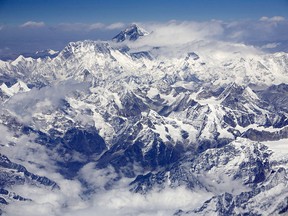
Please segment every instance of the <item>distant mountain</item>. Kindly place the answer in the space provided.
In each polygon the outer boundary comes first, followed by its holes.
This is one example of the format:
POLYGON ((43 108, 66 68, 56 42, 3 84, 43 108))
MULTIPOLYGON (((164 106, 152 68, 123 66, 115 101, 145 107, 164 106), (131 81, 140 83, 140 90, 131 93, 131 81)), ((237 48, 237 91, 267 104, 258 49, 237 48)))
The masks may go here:
MULTIPOLYGON (((255 52, 248 54, 236 51, 228 55, 216 54, 201 48, 202 41, 176 46, 166 46, 138 48, 129 47, 129 43, 120 44, 124 41, 134 41, 149 34, 134 23, 114 37, 112 41, 84 41, 72 42, 59 52, 38 52, 39 58, 20 56, 12 61, 0 61, 0 97, 1 103, 0 130, 3 134, 0 140, 0 147, 4 166, 0 167, 0 173, 2 185, 0 191, 0 207, 5 212, 8 193, 13 192, 13 188, 24 188, 32 182, 48 193, 61 194, 65 197, 69 196, 58 180, 75 184, 81 188, 76 196, 84 200, 89 199, 103 188, 108 191, 125 182, 127 190, 146 196, 157 191, 185 187, 187 190, 206 194, 207 200, 196 208, 174 210, 175 215, 228 215, 247 214, 258 215, 287 213, 287 165, 288 159, 285 155, 288 136, 288 54, 255 52), (52 187, 44 187, 41 183, 43 179, 52 187)), ((36 202, 25 193, 18 195, 32 202, 36 202)), ((64 202, 61 208, 69 208, 69 203, 64 202)), ((242 48, 246 45, 236 46, 242 48)))
MULTIPOLYGON (((38 51, 29 53, 28 52, 19 54, 25 57, 25 58, 29 58, 30 57, 34 59, 43 58, 49 57, 52 58, 56 57, 58 55, 59 51, 56 51, 51 49, 47 49, 47 50, 38 51)), ((0 60, 6 61, 10 60, 14 60, 20 55, 18 54, 10 54, 12 55, 8 55, 0 56, 0 60)))
POLYGON ((126 40, 133 41, 134 41, 141 37, 148 35, 149 33, 145 30, 141 28, 137 25, 136 24, 132 24, 124 30, 122 31, 114 37, 113 38, 112 40, 116 42, 122 42, 126 40))
POLYGON ((60 51, 56 51, 51 49, 47 49, 47 50, 38 51, 34 53, 28 54, 23 54, 24 57, 31 57, 35 59, 39 58, 43 58, 48 57, 53 58, 57 56, 59 52, 60 51))

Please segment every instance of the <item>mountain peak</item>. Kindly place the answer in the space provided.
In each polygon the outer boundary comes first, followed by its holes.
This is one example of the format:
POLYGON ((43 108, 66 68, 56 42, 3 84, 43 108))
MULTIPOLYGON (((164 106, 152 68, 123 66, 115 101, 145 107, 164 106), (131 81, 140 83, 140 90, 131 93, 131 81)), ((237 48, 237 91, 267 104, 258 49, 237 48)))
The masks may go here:
POLYGON ((116 42, 122 42, 126 40, 134 41, 138 39, 138 38, 149 34, 147 31, 137 25, 138 24, 133 23, 124 30, 122 31, 113 38, 112 40, 116 42))

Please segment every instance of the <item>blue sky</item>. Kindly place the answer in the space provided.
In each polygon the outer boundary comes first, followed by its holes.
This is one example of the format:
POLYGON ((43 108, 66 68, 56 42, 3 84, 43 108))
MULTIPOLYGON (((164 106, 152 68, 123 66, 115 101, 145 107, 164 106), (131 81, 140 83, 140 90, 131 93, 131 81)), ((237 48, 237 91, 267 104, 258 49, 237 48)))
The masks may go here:
MULTIPOLYGON (((261 34, 266 34, 273 40, 288 40, 287 35, 285 39, 282 35, 286 33, 288 14, 288 0, 0 0, 0 55, 13 53, 28 52, 50 48, 55 49, 61 49, 70 41, 74 41, 88 39, 109 39, 130 23, 134 22, 147 24, 156 22, 164 24, 172 20, 179 22, 186 22, 195 21, 201 23, 213 20, 219 20, 226 23, 222 28, 229 27, 228 32, 236 34, 237 32, 230 32, 245 28, 254 33, 248 40, 256 40, 255 29, 259 28, 261 34), (271 31, 276 31, 271 37, 271 31), (262 26, 265 31, 261 33, 262 26), (233 24, 233 29, 229 24, 233 24)), ((250 32, 245 34, 247 40, 247 35, 251 35, 250 32)), ((269 40, 262 36, 262 40, 269 40)))
POLYGON ((121 22, 166 21, 173 19, 180 20, 201 20, 219 19, 224 20, 247 19, 257 19, 263 16, 288 16, 288 0, 149 0, 59 0, 0 0, 0 19, 3 24, 20 24, 31 20, 42 21, 48 24, 54 24, 64 22, 81 22, 86 23, 101 22, 106 23, 121 22))

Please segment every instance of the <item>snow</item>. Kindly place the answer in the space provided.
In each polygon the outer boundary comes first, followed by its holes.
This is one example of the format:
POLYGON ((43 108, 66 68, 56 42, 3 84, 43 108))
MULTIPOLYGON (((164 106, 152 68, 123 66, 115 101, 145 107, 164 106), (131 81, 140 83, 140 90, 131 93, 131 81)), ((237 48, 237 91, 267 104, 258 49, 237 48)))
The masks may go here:
POLYGON ((56 50, 49 49, 48 52, 50 55, 53 55, 58 53, 60 51, 54 51, 56 50))
POLYGON ((2 85, 0 87, 1 90, 7 95, 11 97, 12 96, 20 92, 26 92, 30 90, 27 86, 23 81, 19 80, 19 81, 9 88, 5 83, 2 83, 2 85))
MULTIPOLYGON (((157 100, 156 96, 159 94, 161 105, 176 107, 185 96, 189 95, 189 100, 194 100, 208 109, 203 108, 199 114, 193 114, 196 119, 189 119, 187 110, 176 113, 172 113, 168 116, 177 120, 177 129, 165 118, 166 123, 162 125, 157 125, 155 132, 159 133, 162 140, 166 141, 169 134, 174 142, 183 141, 181 134, 181 128, 189 133, 189 141, 194 142, 201 127, 201 138, 213 138, 213 133, 219 133, 219 138, 235 138, 223 125, 223 116, 228 112, 234 111, 222 107, 221 102, 225 99, 220 97, 211 97, 203 99, 197 97, 201 89, 196 86, 202 84, 184 79, 192 75, 204 82, 213 82, 221 85, 233 81, 235 86, 235 78, 240 77, 237 83, 245 85, 250 82, 254 83, 265 83, 271 74, 279 77, 269 81, 276 83, 280 80, 284 82, 282 75, 287 74, 285 57, 287 58, 285 53, 270 55, 256 54, 244 56, 239 52, 230 56, 225 53, 218 52, 212 55, 204 50, 195 53, 201 57, 201 61, 184 60, 188 53, 192 51, 195 44, 187 44, 186 47, 181 46, 173 47, 173 51, 168 47, 156 49, 145 47, 145 51, 152 53, 154 58, 148 61, 141 58, 132 58, 129 53, 120 52, 117 47, 111 47, 109 43, 98 41, 82 41, 70 43, 56 58, 36 61, 21 57, 7 66, 13 71, 16 66, 17 72, 22 71, 22 66, 26 70, 31 72, 31 77, 35 75, 44 77, 52 83, 54 79, 61 80, 72 78, 83 82, 84 77, 83 71, 88 69, 92 78, 91 96, 100 103, 96 106, 89 106, 90 110, 101 109, 94 112, 93 120, 101 135, 109 139, 116 134, 110 125, 104 120, 102 115, 109 104, 114 104, 121 109, 124 108, 120 100, 121 96, 139 89, 150 99, 157 100), (175 87, 184 87, 188 92, 179 93, 175 91, 175 87), (63 58, 64 50, 71 54, 69 58, 63 58), (202 125, 205 115, 208 119, 206 126, 202 125), (254 66, 260 63, 264 65, 266 69, 254 66), (172 91, 162 92, 166 88, 172 88, 172 91), (23 61, 21 67, 17 64, 23 61), (278 64, 279 59, 284 62, 278 64), (256 75, 261 78, 256 80, 256 75), (264 72, 269 74, 263 76, 264 72)), ((9 88, 2 83, 1 90, 11 97, 21 88, 25 91, 29 91, 25 86, 19 87, 15 86, 9 88)), ((237 125, 235 129, 244 132, 250 128, 274 132, 279 129, 259 127, 258 122, 243 128, 237 125)), ((259 100, 258 96, 247 86, 243 95, 253 101, 259 100)), ((84 124, 90 121, 88 117, 78 112, 76 120, 84 124)), ((249 104, 243 105, 249 112, 253 113, 253 107, 264 112, 264 110, 249 104)), ((145 96, 136 94, 137 97, 146 103, 145 96)), ((80 109, 75 105, 75 110, 80 109)))
POLYGON ((273 152, 271 159, 275 160, 276 161, 283 162, 282 166, 283 164, 287 170, 288 166, 288 139, 280 139, 282 140, 274 141, 269 141, 261 142, 265 145, 269 147, 273 152))
POLYGON ((151 99, 158 95, 159 93, 158 89, 156 88, 151 87, 148 91, 147 93, 147 97, 151 98, 151 99))
MULTIPOLYGON (((155 128, 154 132, 159 134, 161 139, 165 142, 167 142, 170 140, 166 137, 168 134, 165 129, 165 126, 163 125, 155 125, 156 130, 155 128)), ((175 135, 174 133, 173 135, 175 135)))
MULTIPOLYGON (((231 113, 235 116, 239 110, 232 110, 221 104, 225 98, 227 92, 238 84, 246 88, 242 96, 249 102, 243 105, 244 113, 255 114, 255 109, 260 110, 263 114, 278 114, 257 107, 258 96, 247 86, 251 84, 260 85, 284 83, 288 83, 288 75, 287 70, 288 58, 286 53, 269 54, 257 53, 246 55, 245 50, 249 48, 242 44, 231 44, 219 43, 215 50, 208 49, 206 42, 196 41, 183 45, 161 47, 157 50, 148 46, 143 48, 131 45, 131 49, 128 53, 118 50, 120 46, 111 47, 108 42, 83 41, 70 43, 57 57, 35 60, 21 56, 11 62, 0 62, 1 73, 7 72, 10 76, 19 79, 11 88, 4 83, 0 86, 0 90, 9 97, 8 101, 16 100, 17 104, 14 108, 19 122, 29 123, 33 128, 48 133, 49 129, 56 129, 63 133, 71 126, 94 126, 110 148, 116 139, 125 131, 127 136, 135 132, 136 125, 140 125, 139 130, 130 142, 143 141, 144 146, 141 150, 144 156, 151 149, 155 138, 155 134, 159 134, 160 141, 174 145, 181 143, 190 147, 202 139, 228 138, 234 139, 233 135, 227 130, 231 127, 223 122, 224 114, 231 113), (120 116, 122 112, 126 111, 123 98, 128 94, 134 95, 146 105, 141 112, 131 116, 128 109, 127 115, 120 116), (77 80, 84 85, 89 84, 86 92, 70 90, 74 84, 69 82, 63 89, 47 90, 55 84, 70 80, 77 80), (204 98, 198 98, 200 92, 209 88, 213 84, 228 88, 217 98, 210 95, 204 98), (136 58, 132 56, 133 50, 150 52, 153 57, 152 61, 145 58, 136 58), (38 82, 47 84, 42 90, 29 89, 25 83, 38 82), (184 59, 192 49, 200 56, 200 60, 184 59), (60 98, 69 101, 70 107, 62 111, 59 105, 60 98), (158 111, 167 106, 173 111, 162 117, 158 111), (150 104, 147 97, 160 104, 158 108, 150 104), (27 92, 31 93, 30 97, 21 97, 20 92, 27 92), (113 125, 115 117, 121 118, 121 122, 113 125), (184 107, 194 99, 195 105, 184 107), (177 92, 177 87, 184 87, 183 92, 177 92), (90 79, 86 80, 84 74, 88 71, 90 79), (222 46, 234 49, 222 50, 222 46), (183 130, 188 137, 183 138, 183 130), (152 127, 146 122, 152 122, 152 127), (245 51, 239 53, 237 49, 245 51), (22 121, 29 117, 29 121, 22 121)), ((206 173, 202 172, 199 179, 208 184, 208 188, 216 195, 227 191, 235 195, 247 190, 246 186, 241 185, 241 181, 250 177, 244 176, 241 180, 232 180, 233 176, 242 162, 254 157, 253 146, 258 144, 245 139, 238 139, 230 145, 238 150, 233 156, 227 152, 222 152, 213 168, 206 173), (225 165, 228 156, 229 161, 225 165)), ((8 120, 1 117, 0 129, 3 135, 0 141, 2 146, 1 151, 24 161, 31 168, 37 170, 37 162, 39 155, 50 161, 44 145, 40 147, 32 142, 33 138, 25 135, 17 137, 7 128, 3 126, 8 120)), ((278 141, 263 142, 273 153, 270 158, 278 165, 287 167, 288 139, 283 139, 278 141)), ((262 119, 244 128, 238 125, 234 128, 243 133, 251 128, 261 131, 278 132, 279 128, 259 126, 262 119)), ((131 197, 119 203, 122 198, 108 199, 112 207, 115 201, 120 209, 130 205, 131 197)), ((209 149, 204 153, 211 152, 210 158, 214 157, 218 149, 209 149)), ((172 172, 167 172, 168 186, 171 184, 172 172)), ((175 202, 175 197, 171 196, 166 199, 169 203, 175 202)), ((213 194, 205 194, 202 203, 213 194)), ((52 55, 58 52, 49 49, 48 53, 52 55)), ((148 207, 156 200, 152 199, 152 203, 146 203, 144 207, 148 207)), ((13 111, 13 107, 6 106, 8 111, 13 111)), ((143 204, 139 202, 135 204, 137 208, 143 204)), ((50 166, 41 161, 40 165, 46 166, 50 166)), ((137 199, 146 201, 136 195, 137 199)), ((118 153, 124 153, 122 148, 118 153)), ((144 172, 150 172, 148 167, 144 172)), ((162 196, 157 196, 156 202, 162 196)), ((92 174, 96 170, 90 170, 92 174)), ((281 191, 281 185, 277 190, 281 191)), ((268 192, 264 195, 270 196, 268 192)))
POLYGON ((23 55, 19 55, 15 60, 11 62, 11 65, 15 66, 21 62, 21 61, 25 61, 25 57, 23 55))
POLYGON ((259 125, 255 123, 256 124, 250 124, 250 125, 246 127, 242 127, 238 125, 234 128, 240 131, 242 133, 250 129, 254 129, 258 131, 264 131, 273 133, 274 132, 280 131, 282 129, 276 128, 271 127, 273 126, 268 127, 260 126, 259 125))

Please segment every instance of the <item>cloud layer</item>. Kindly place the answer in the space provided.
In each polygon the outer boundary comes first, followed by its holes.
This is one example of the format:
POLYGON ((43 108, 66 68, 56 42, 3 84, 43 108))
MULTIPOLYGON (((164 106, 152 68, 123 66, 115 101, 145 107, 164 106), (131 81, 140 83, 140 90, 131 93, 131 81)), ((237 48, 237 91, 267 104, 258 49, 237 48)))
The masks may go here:
POLYGON ((88 32, 93 31, 104 31, 119 30, 125 27, 125 24, 121 22, 117 22, 117 23, 108 24, 100 23, 94 23, 90 24, 82 23, 61 23, 52 27, 54 29, 59 30, 72 31, 70 32, 77 31, 84 31, 88 32))
POLYGON ((43 22, 27 21, 29 22, 26 22, 21 25, 20 26, 20 27, 25 28, 35 28, 44 27, 45 25, 45 23, 43 22))

